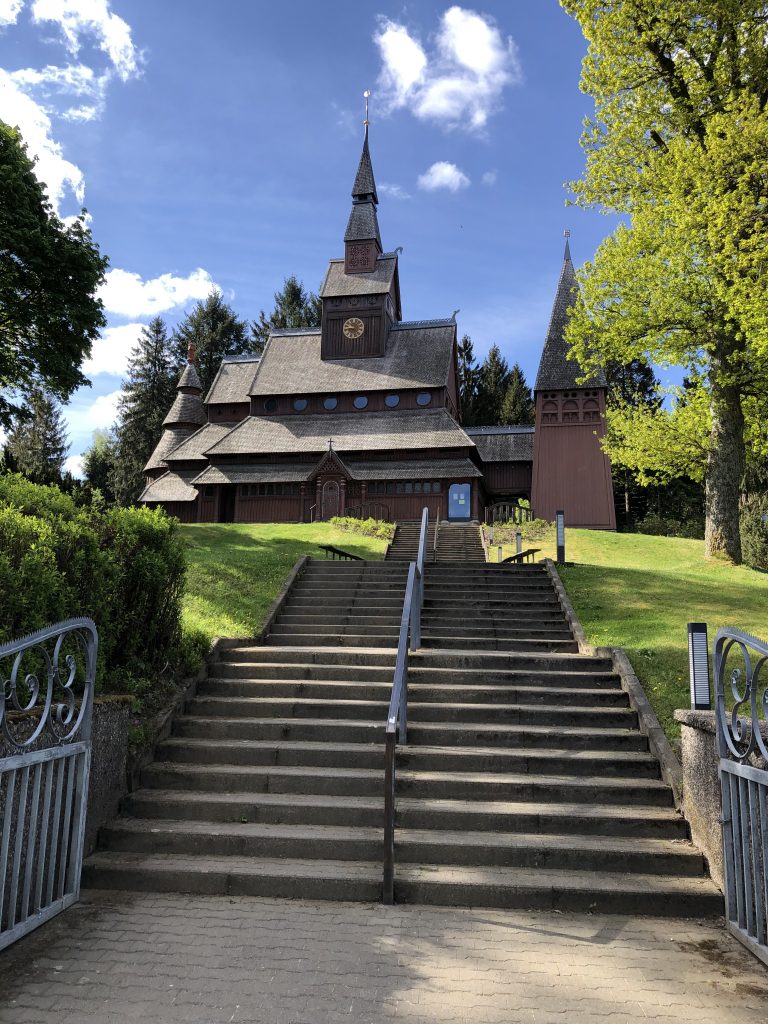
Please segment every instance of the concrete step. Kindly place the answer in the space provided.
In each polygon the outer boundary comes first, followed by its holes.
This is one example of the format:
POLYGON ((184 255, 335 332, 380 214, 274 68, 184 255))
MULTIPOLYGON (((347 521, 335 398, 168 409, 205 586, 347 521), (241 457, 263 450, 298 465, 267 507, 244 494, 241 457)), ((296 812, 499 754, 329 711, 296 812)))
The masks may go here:
MULTIPOLYGON (((551 750, 522 749, 516 750, 476 747, 408 746, 399 748, 397 766, 406 770, 441 771, 487 771, 550 775, 569 774, 574 776, 593 775, 658 779, 660 775, 657 760, 649 753, 638 752, 551 750)), ((355 743, 227 740, 207 738, 180 738, 172 737, 157 746, 158 761, 194 764, 297 765, 324 767, 372 768, 381 771, 384 760, 383 743, 355 743)))
MULTIPOLYGON (((396 844, 398 865, 422 863, 550 869, 572 868, 581 871, 611 871, 702 876, 704 867, 703 857, 691 844, 673 840, 559 835, 541 836, 399 829, 396 844)), ((120 818, 105 829, 100 839, 112 851, 151 854, 198 854, 221 857, 289 858, 377 862, 381 855, 383 829, 371 827, 349 828, 338 826, 298 826, 255 823, 207 823, 195 821, 120 818)))
POLYGON ((479 647, 486 650, 513 651, 569 652, 578 653, 578 644, 571 640, 542 640, 492 638, 480 641, 470 633, 451 637, 435 636, 429 630, 423 629, 422 634, 422 642, 425 647, 431 647, 464 650, 470 651, 479 647))
POLYGON ((350 615, 350 622, 339 622, 332 624, 312 622, 305 619, 298 622, 292 621, 285 621, 282 615, 272 627, 270 635, 276 639, 282 637, 281 643, 295 635, 310 634, 315 635, 346 636, 351 634, 372 637, 390 637, 399 633, 399 622, 387 624, 371 624, 350 615))
MULTIPOLYGON (((672 807, 610 805, 600 809, 586 804, 492 801, 440 800, 415 799, 400 797, 397 806, 397 833, 402 829, 463 832, 477 831, 492 835, 504 833, 545 835, 614 836, 687 841, 687 825, 672 807)), ((383 797, 342 797, 322 794, 201 792, 141 789, 123 799, 123 812, 136 818, 234 823, 258 823, 381 828, 383 819, 383 797)))
MULTIPOLYGON (((629 707, 628 697, 620 687, 591 689, 583 688, 518 688, 504 685, 474 686, 454 686, 418 683, 409 680, 409 701, 438 704, 447 703, 538 705, 551 703, 555 698, 559 706, 629 707)), ((372 682, 316 680, 220 679, 205 680, 198 687, 197 696, 235 697, 292 699, 388 701, 391 693, 391 681, 372 682)))
POLYGON ((497 627, 477 624, 473 621, 465 621, 462 627, 457 629, 457 625, 437 614, 431 614, 422 618, 422 633, 428 635, 436 641, 442 637, 450 639, 458 635, 473 638, 478 645, 486 639, 523 640, 556 640, 571 641, 573 638, 570 630, 565 623, 541 624, 516 627, 509 623, 497 627))
MULTIPOLYGON (((526 670, 543 671, 613 672, 611 658, 575 654, 502 652, 477 650, 468 652, 440 650, 420 650, 411 654, 410 665, 414 668, 464 669, 474 671, 526 670)), ((353 650, 342 647, 326 647, 312 652, 293 645, 275 646, 257 645, 245 640, 242 645, 225 650, 220 664, 261 664, 272 663, 312 665, 353 665, 361 667, 394 666, 394 655, 379 649, 353 650)))
MULTIPOLYGON (((296 646, 306 646, 310 647, 321 646, 326 643, 333 646, 366 647, 376 646, 386 648, 397 648, 398 632, 395 628, 389 635, 376 635, 365 633, 326 634, 290 632, 290 642, 296 646)), ((276 633, 269 636, 266 642, 270 645, 283 645, 286 641, 286 634, 276 633)))
MULTIPOLYGON (((409 698, 408 711, 409 724, 416 725, 431 722, 471 727, 475 724, 509 724, 576 727, 591 724, 597 730, 616 728, 634 729, 637 725, 637 714, 628 707, 609 707, 561 706, 557 704, 468 703, 424 702, 409 698)), ((235 697, 216 695, 201 695, 187 701, 186 713, 193 716, 214 717, 324 719, 351 721, 379 719, 384 724, 389 701, 386 692, 382 692, 378 700, 311 698, 290 698, 261 696, 235 697)))

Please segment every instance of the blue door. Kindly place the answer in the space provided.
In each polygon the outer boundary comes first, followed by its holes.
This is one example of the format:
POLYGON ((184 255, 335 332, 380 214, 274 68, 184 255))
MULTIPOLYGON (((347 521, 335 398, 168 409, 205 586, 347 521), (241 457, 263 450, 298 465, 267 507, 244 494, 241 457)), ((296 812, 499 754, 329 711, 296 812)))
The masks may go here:
POLYGON ((467 483, 465 484, 452 484, 449 489, 448 506, 448 518, 454 520, 469 520, 471 517, 471 485, 467 483))

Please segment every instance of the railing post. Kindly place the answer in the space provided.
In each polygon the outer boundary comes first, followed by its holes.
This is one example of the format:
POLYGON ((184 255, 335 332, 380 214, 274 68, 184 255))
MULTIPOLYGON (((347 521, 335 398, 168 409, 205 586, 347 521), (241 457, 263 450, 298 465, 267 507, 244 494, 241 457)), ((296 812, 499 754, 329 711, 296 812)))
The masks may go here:
POLYGON ((394 722, 389 722, 385 737, 384 830, 383 875, 383 887, 382 900, 385 905, 392 905, 394 901, 394 828, 395 806, 395 760, 396 732, 389 726, 394 726, 394 722))

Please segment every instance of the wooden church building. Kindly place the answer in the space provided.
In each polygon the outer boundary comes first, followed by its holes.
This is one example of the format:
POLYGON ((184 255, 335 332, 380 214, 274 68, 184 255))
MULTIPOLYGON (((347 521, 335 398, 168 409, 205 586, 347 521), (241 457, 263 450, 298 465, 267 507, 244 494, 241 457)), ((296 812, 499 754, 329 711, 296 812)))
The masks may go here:
POLYGON ((580 367, 568 358, 563 334, 568 309, 575 299, 575 273, 567 245, 535 387, 535 426, 462 428, 455 317, 412 322, 402 318, 398 252, 383 251, 377 216, 378 197, 369 151, 367 121, 364 144, 352 192, 352 206, 344 237, 344 258, 331 259, 321 287, 322 317, 321 328, 272 330, 262 355, 224 358, 208 395, 203 395, 192 352, 179 381, 177 396, 163 424, 163 434, 145 469, 148 483, 139 501, 161 507, 185 522, 304 522, 352 513, 396 520, 416 520, 425 504, 433 515, 456 520, 482 519, 489 505, 519 498, 531 499, 534 514, 549 520, 562 508, 569 526, 616 529, 610 466, 597 440, 604 431, 605 379, 579 384, 580 367))

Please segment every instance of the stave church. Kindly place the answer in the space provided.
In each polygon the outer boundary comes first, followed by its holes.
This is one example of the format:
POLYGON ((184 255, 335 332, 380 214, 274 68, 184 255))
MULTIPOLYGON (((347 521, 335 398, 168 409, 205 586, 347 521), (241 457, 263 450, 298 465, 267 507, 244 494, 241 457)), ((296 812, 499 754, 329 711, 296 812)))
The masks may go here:
POLYGON ((535 426, 462 427, 455 317, 408 322, 402 315, 398 251, 384 251, 378 226, 378 200, 365 121, 364 143, 352 191, 351 210, 345 231, 343 257, 330 259, 321 288, 322 316, 320 328, 272 330, 262 355, 224 358, 208 395, 202 394, 193 351, 179 381, 175 400, 164 421, 163 433, 146 466, 146 486, 139 500, 150 506, 161 506, 184 522, 306 522, 347 514, 401 521, 417 519, 425 505, 433 516, 456 521, 482 520, 493 506, 528 498, 535 516, 551 520, 562 509, 570 526, 615 530, 615 517, 610 464, 598 441, 604 430, 606 382, 602 374, 584 383, 579 365, 569 358, 564 333, 568 310, 575 300, 576 278, 567 241, 535 384, 535 426))

